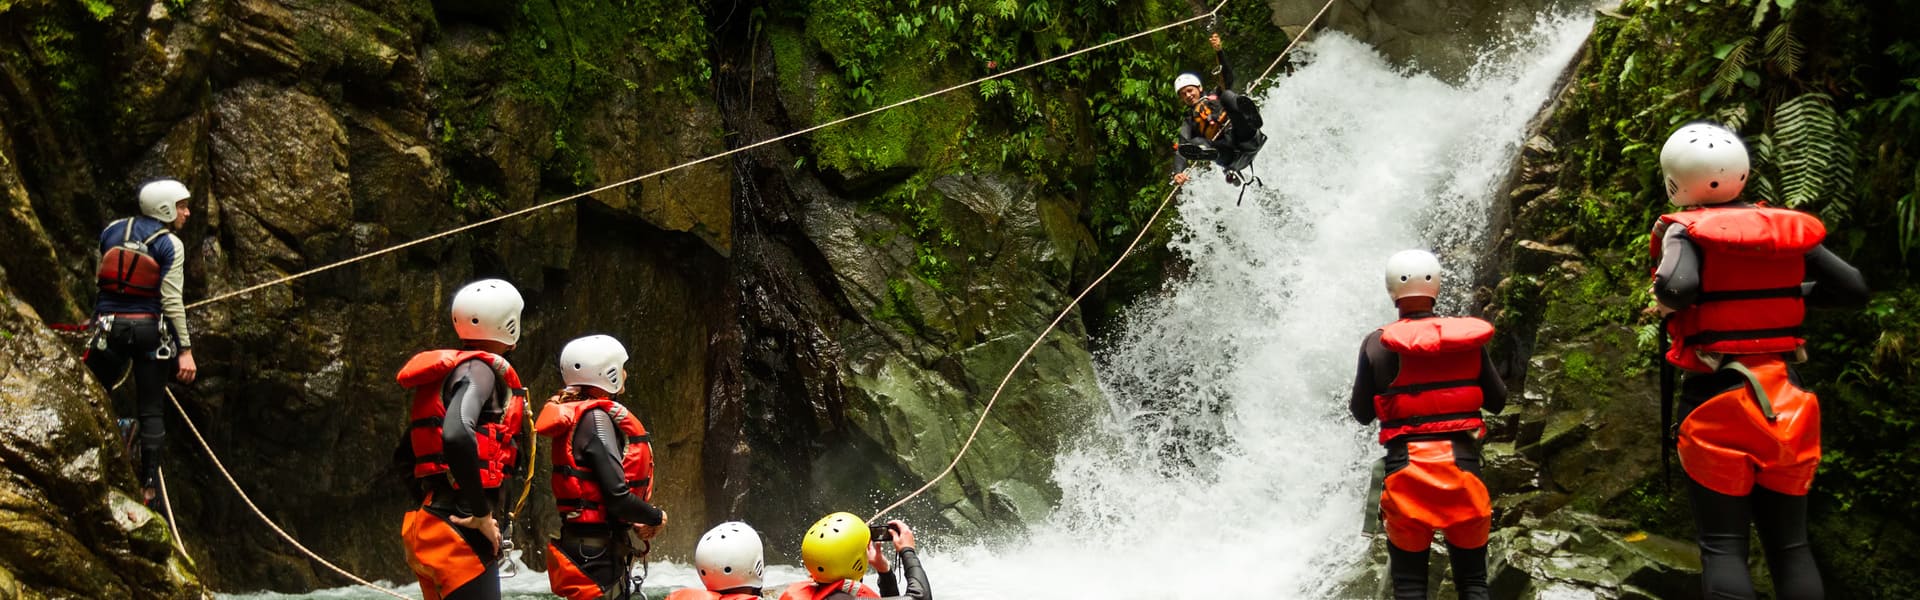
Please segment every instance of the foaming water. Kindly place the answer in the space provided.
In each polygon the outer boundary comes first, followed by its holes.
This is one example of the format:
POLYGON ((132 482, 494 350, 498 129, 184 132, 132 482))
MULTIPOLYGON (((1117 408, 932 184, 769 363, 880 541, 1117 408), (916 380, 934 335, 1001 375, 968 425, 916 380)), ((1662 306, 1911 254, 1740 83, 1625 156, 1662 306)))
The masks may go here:
MULTIPOLYGON (((1518 149, 1524 129, 1592 26, 1589 19, 1542 20, 1522 41, 1490 48, 1465 84, 1458 86, 1394 70, 1368 47, 1342 34, 1324 33, 1298 53, 1299 69, 1260 100, 1270 141, 1253 168, 1266 185, 1249 190, 1244 207, 1216 172, 1202 175, 1183 194, 1178 238, 1171 245, 1192 267, 1184 279, 1136 307, 1097 365, 1111 411, 1086 439, 1057 459, 1054 477, 1064 493, 1056 512, 1015 542, 942 543, 924 557, 937 597, 948 600, 1200 598, 1231 591, 1249 597, 1328 597, 1362 557, 1368 540, 1360 534, 1369 463, 1380 453, 1368 430, 1352 422, 1345 408, 1359 341, 1367 332, 1395 317, 1380 280, 1386 257, 1402 248, 1429 248, 1442 255, 1452 282, 1472 281, 1468 268, 1485 241, 1491 197, 1518 149)), ((655 599, 669 588, 700 585, 696 574, 686 565, 654 564, 646 590, 655 599)), ((503 583, 507 598, 551 598, 544 575, 526 569, 503 583)), ((301 595, 251 594, 224 597, 239 600, 383 598, 364 589, 347 587, 301 595)), ((805 576, 797 567, 771 567, 767 580, 775 585, 805 576)), ((1462 307, 1466 290, 1456 283, 1442 306, 1462 307)), ((418 585, 395 588, 418 598, 418 585)))
MULTIPOLYGON (((1333 594, 1368 545, 1360 532, 1369 462, 1380 453, 1368 430, 1352 422, 1345 409, 1359 342, 1367 332, 1395 318, 1380 275, 1387 256, 1400 249, 1429 248, 1442 255, 1452 282, 1470 281, 1474 255, 1484 245, 1491 198, 1519 148, 1526 126, 1591 28, 1589 20, 1547 20, 1520 43, 1493 48, 1462 86, 1396 71, 1365 45, 1341 34, 1324 34, 1302 52, 1303 66, 1268 92, 1260 103, 1270 141, 1254 166, 1266 186, 1248 191, 1246 206, 1234 206, 1236 191, 1209 172, 1183 196, 1177 250, 1192 270, 1163 295, 1131 308, 1127 324, 1100 359, 1099 372, 1111 409, 1099 432, 1057 459, 1055 479, 1065 494, 1057 511, 1025 540, 951 550, 929 565, 941 597, 974 600, 1058 597, 1116 599, 1205 597, 1233 591, 1264 597, 1323 597, 1333 594)), ((1464 305, 1465 285, 1453 285, 1448 305, 1464 305)))

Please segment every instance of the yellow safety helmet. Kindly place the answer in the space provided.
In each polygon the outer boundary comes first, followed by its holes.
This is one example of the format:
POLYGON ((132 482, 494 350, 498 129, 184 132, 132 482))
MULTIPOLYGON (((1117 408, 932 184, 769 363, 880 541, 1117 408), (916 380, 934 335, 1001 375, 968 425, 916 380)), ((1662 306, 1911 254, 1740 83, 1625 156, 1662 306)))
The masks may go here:
POLYGON ((844 511, 825 516, 814 524, 804 536, 801 547, 801 556, 805 568, 815 583, 832 583, 844 580, 858 580, 863 578, 868 568, 866 551, 871 541, 869 527, 857 516, 844 511))

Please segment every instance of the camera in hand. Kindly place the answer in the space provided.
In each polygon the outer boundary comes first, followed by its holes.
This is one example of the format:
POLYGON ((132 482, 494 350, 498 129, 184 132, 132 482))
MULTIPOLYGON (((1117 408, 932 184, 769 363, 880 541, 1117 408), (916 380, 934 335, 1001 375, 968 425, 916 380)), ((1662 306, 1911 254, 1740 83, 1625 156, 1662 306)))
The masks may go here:
POLYGON ((893 532, 891 528, 886 526, 870 526, 870 536, 873 541, 891 541, 893 538, 893 532))

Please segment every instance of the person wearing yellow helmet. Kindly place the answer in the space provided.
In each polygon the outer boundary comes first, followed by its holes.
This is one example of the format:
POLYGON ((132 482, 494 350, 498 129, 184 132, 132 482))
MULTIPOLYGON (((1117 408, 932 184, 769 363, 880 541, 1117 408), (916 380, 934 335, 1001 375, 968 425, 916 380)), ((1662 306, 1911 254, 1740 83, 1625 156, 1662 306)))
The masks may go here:
POLYGON ((931 600, 930 586, 917 556, 913 531, 902 520, 889 521, 884 528, 871 527, 852 513, 840 512, 824 516, 808 530, 802 541, 802 562, 812 580, 792 584, 780 596, 781 600, 851 600, 855 598, 909 598, 917 600, 931 600), (907 579, 905 594, 901 594, 890 563, 886 558, 879 542, 891 541, 907 579), (870 565, 878 576, 879 590, 862 583, 870 565), (876 529, 880 532, 879 540, 873 539, 876 529))

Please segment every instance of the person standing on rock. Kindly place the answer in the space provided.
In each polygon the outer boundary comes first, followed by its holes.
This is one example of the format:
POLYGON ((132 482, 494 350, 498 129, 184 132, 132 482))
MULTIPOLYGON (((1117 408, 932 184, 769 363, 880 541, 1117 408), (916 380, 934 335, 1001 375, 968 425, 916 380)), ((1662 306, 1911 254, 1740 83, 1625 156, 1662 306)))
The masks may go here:
POLYGON ((853 600, 857 598, 908 598, 916 600, 931 600, 930 584, 918 558, 914 533, 903 521, 889 521, 884 528, 871 527, 851 513, 841 512, 828 515, 815 523, 803 537, 801 549, 803 564, 811 580, 791 584, 780 596, 780 600, 853 600), (892 541, 906 578, 906 590, 902 595, 879 541, 892 541), (870 564, 879 576, 878 591, 862 582, 870 564), (880 532, 879 539, 875 539, 876 531, 880 532))
POLYGON ((1263 122, 1257 107, 1250 99, 1232 90, 1235 83, 1233 72, 1225 59, 1221 37, 1216 33, 1208 39, 1215 50, 1223 86, 1210 92, 1204 91, 1201 77, 1195 73, 1183 73, 1176 77, 1173 86, 1182 105, 1186 107, 1176 142, 1172 181, 1176 185, 1183 185, 1190 180, 1186 172, 1190 160, 1211 160, 1224 169, 1227 182, 1241 186, 1243 171, 1249 167, 1255 155, 1267 140, 1266 135, 1260 131, 1263 122))
POLYGON ((699 540, 693 555, 693 561, 704 589, 684 588, 670 593, 664 600, 761 600, 765 566, 763 542, 756 531, 744 522, 724 522, 710 530, 699 540))
POLYGON ((427 600, 491 600, 501 598, 498 574, 501 540, 496 514, 505 505, 502 489, 517 465, 518 439, 529 412, 524 385, 504 355, 514 348, 521 333, 522 295, 507 281, 488 279, 467 284, 453 297, 451 315, 454 329, 463 342, 463 349, 424 351, 411 358, 397 376, 398 383, 413 393, 406 435, 399 450, 412 465, 413 482, 422 506, 405 514, 401 539, 408 552, 408 562, 427 600))
POLYGON ((1424 600, 1427 596, 1429 549, 1434 532, 1443 532, 1459 598, 1475 600, 1488 599, 1487 546, 1491 523, 1490 495, 1480 476, 1480 442, 1486 433, 1482 412, 1499 413, 1505 406, 1506 389, 1484 348, 1495 332, 1488 322, 1472 317, 1439 317, 1432 312, 1441 286, 1442 271, 1436 256, 1424 251, 1407 249, 1390 257, 1386 271, 1386 288, 1399 310, 1400 319, 1373 332, 1363 341, 1350 402, 1351 413, 1362 425, 1380 420, 1379 442, 1387 447, 1385 482, 1379 501, 1388 537, 1389 575, 1395 600, 1424 600))
POLYGON ((550 543, 546 556, 551 591, 569 600, 626 599, 636 592, 629 577, 632 564, 667 521, 666 513, 649 503, 654 479, 653 453, 648 433, 638 418, 613 398, 625 389, 627 351, 617 340, 604 334, 576 338, 563 348, 558 362, 566 387, 545 403, 535 424, 536 433, 551 440, 552 488, 562 523, 561 536, 550 543))
POLYGON ((164 447, 166 382, 169 371, 178 382, 192 384, 197 374, 183 300, 185 247, 173 232, 183 228, 190 215, 188 188, 179 181, 164 179, 144 184, 138 195, 140 214, 111 222, 99 236, 102 257, 97 274, 99 293, 95 302, 94 335, 82 360, 101 383, 117 388, 131 373, 137 392, 136 409, 140 456, 137 475, 148 506, 158 508, 158 470, 164 447))
MULTIPOLYGON (((1806 305, 1857 306, 1865 304, 1869 293, 1859 271, 1820 245, 1826 229, 1814 215, 1739 200, 1749 173, 1749 155, 1737 135, 1717 125, 1698 123, 1681 127, 1663 145, 1660 160, 1669 200, 1683 210, 1661 216, 1650 238, 1655 267, 1653 291, 1671 346, 1663 357, 1667 364, 1691 372, 1681 385, 1679 430, 1661 432, 1674 438, 1688 485, 1702 559, 1705 598, 1756 598, 1747 565, 1750 528, 1757 528, 1770 567, 1776 594, 1782 599, 1824 598, 1823 586, 1807 538, 1807 496, 1820 456, 1818 399, 1803 387, 1788 362, 1804 360, 1803 319, 1806 305)), ((1663 403, 1663 417, 1671 418, 1671 409, 1663 403)))

